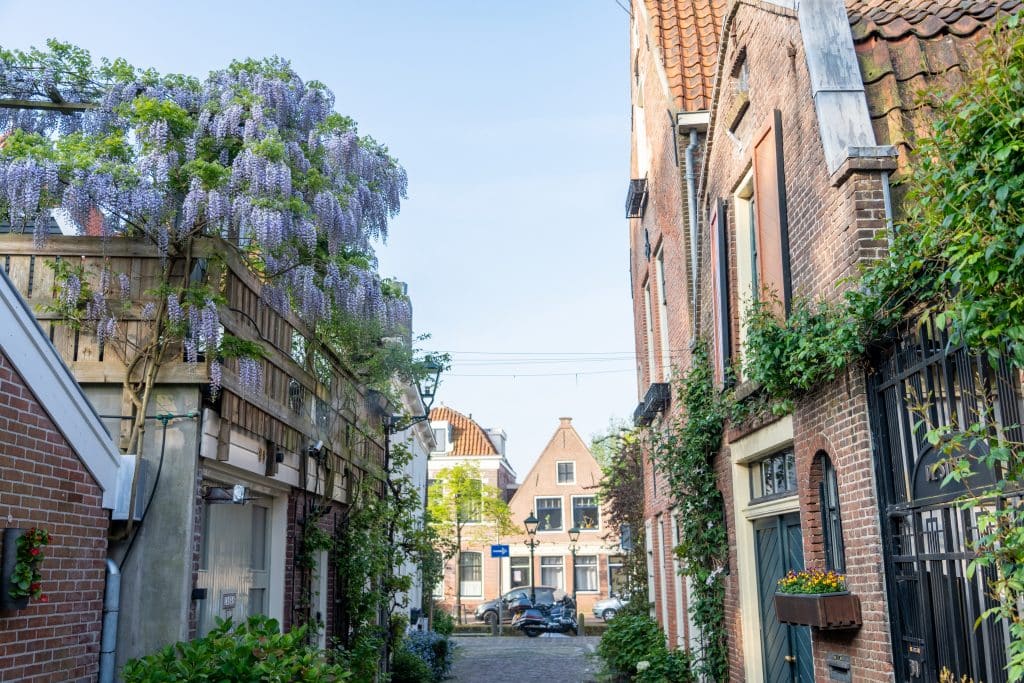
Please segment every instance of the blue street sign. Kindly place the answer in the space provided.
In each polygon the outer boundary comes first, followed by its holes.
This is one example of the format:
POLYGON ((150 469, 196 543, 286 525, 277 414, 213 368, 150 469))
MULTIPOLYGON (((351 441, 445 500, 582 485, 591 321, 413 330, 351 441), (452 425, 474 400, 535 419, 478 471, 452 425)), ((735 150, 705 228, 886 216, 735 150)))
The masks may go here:
POLYGON ((509 557, 509 545, 491 545, 491 557, 494 558, 509 557))

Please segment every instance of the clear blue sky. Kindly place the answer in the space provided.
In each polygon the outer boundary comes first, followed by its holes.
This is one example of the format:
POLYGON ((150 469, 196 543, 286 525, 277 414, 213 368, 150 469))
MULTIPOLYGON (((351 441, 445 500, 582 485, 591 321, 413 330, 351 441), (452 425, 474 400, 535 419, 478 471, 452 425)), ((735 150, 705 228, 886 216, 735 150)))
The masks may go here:
POLYGON ((109 2, 0 0, 0 46, 24 48, 54 37, 83 46, 97 56, 124 57, 136 65, 202 76, 238 57, 277 55, 290 59, 303 78, 321 80, 335 91, 338 110, 357 119, 361 130, 384 142, 409 171, 409 196, 385 246, 378 247, 382 272, 409 282, 417 331, 433 334, 426 347, 453 353, 455 365, 443 379, 437 400, 508 432, 511 463, 522 477, 564 416, 571 416, 584 438, 606 427, 610 418, 628 416, 637 402, 632 357, 633 341, 624 204, 629 165, 628 16, 613 0, 354 2, 109 2), (620 353, 587 363, 574 356, 558 363, 493 363, 515 357, 468 353, 620 353), (527 374, 579 372, 605 373, 538 377, 527 374))

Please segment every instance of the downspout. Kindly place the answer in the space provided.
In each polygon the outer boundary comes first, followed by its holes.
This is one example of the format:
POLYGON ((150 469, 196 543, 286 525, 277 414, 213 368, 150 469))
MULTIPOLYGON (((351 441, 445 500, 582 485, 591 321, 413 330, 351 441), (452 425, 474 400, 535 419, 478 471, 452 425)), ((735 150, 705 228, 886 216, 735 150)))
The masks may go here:
POLYGON ((99 683, 113 683, 114 679, 120 595, 121 574, 117 564, 109 557, 106 561, 107 571, 105 583, 100 657, 98 679, 99 683))
MULTIPOLYGON (((685 175, 687 190, 689 212, 691 256, 691 302, 695 312, 697 301, 697 278, 698 256, 697 252, 698 220, 696 208, 696 182, 694 154, 698 146, 698 131, 694 128, 690 128, 690 141, 685 151, 686 170, 685 175)), ((693 325, 696 330, 696 316, 693 316, 693 325)))

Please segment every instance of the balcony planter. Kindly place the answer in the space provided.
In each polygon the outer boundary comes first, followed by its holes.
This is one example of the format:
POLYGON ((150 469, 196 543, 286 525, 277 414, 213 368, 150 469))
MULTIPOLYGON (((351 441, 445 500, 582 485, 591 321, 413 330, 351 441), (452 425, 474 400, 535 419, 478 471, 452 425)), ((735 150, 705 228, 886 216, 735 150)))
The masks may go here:
POLYGON ((18 528, 8 528, 3 530, 2 554, 0 554, 0 612, 20 610, 26 608, 29 602, 29 596, 14 597, 9 594, 12 587, 11 580, 17 561, 17 541, 27 530, 18 528))
POLYGON ((857 629, 862 625, 861 607, 859 597, 848 592, 836 592, 838 593, 807 594, 776 593, 774 597, 777 617, 780 623, 811 626, 824 630, 857 629))

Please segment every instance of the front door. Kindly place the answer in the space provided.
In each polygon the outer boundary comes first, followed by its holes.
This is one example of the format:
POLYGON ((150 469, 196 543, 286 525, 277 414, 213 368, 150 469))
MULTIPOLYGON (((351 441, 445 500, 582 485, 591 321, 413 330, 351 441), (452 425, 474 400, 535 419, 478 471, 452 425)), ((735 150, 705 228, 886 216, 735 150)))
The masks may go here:
POLYGON ((809 627, 794 626, 778 623, 773 597, 779 580, 790 570, 803 570, 802 535, 798 513, 759 520, 754 524, 761 626, 764 679, 765 683, 812 683, 814 679, 809 627))
POLYGON ((216 618, 232 618, 235 624, 254 614, 265 614, 267 610, 268 576, 268 531, 269 509, 258 503, 242 505, 208 503, 205 507, 202 551, 197 586, 207 590, 207 597, 199 606, 199 635, 206 635, 216 624, 216 618))

